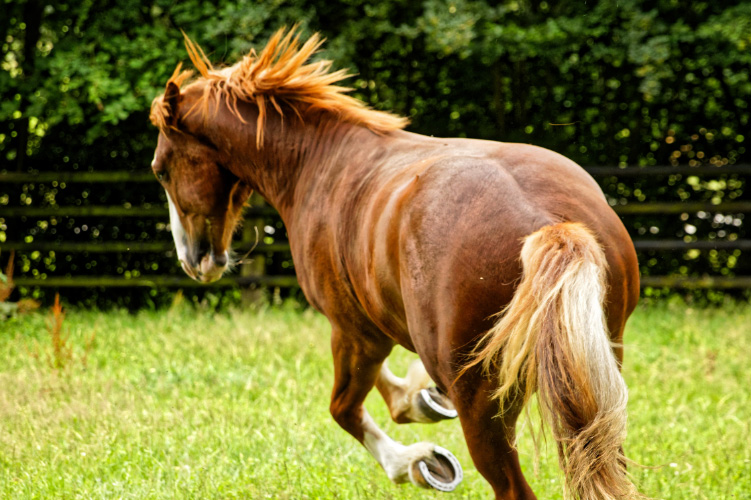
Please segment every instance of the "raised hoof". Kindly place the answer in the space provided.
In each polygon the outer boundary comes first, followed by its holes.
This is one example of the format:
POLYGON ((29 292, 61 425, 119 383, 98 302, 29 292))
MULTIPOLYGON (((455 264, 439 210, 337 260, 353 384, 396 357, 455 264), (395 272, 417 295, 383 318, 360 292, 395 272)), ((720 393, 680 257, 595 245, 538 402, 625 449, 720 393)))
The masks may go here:
POLYGON ((419 391, 415 400, 420 412, 433 421, 437 421, 456 418, 458 415, 451 402, 448 397, 443 394, 435 387, 424 389, 419 391))
POLYGON ((463 471, 458 461, 452 453, 441 447, 435 446, 433 453, 429 456, 416 461, 411 464, 410 477, 413 483, 424 488, 433 488, 439 491, 446 492, 453 491, 463 479, 463 471))

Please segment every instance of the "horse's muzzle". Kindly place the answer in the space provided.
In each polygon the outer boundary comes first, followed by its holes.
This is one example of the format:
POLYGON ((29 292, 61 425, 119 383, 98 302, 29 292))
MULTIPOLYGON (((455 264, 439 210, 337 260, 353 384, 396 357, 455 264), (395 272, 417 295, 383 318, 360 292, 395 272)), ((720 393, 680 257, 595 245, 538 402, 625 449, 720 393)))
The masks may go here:
POLYGON ((229 256, 227 251, 220 254, 216 254, 212 251, 199 256, 197 252, 185 259, 180 261, 183 269, 187 275, 197 281, 205 283, 210 283, 220 279, 229 266, 229 256))

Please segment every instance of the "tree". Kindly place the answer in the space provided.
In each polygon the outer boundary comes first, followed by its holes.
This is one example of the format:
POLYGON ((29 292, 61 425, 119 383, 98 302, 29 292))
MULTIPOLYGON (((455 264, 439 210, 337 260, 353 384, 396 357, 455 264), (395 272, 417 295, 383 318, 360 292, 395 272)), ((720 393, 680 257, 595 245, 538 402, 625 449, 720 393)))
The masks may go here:
MULTIPOLYGON (((202 45, 213 61, 232 63, 252 47, 260 47, 279 26, 299 23, 303 34, 319 31, 328 38, 323 56, 357 73, 350 82, 357 96, 374 106, 410 116, 412 131, 439 136, 460 136, 533 143, 554 149, 585 165, 725 164, 739 162, 746 154, 751 95, 751 4, 739 1, 685 3, 676 1, 562 2, 443 0, 326 1, 322 0, 184 0, 51 2, 6 0, 0 26, 4 54, 0 70, 0 154, 3 170, 141 170, 149 167, 156 136, 147 119, 149 106, 178 62, 186 59, 180 29, 202 45)), ((58 186, 26 185, 18 192, 0 185, 0 239, 99 238, 136 240, 165 237, 162 221, 119 221, 115 224, 80 220, 74 224, 37 220, 28 226, 1 218, 2 206, 18 204, 144 203, 160 196, 156 182, 152 191, 134 193, 125 186, 107 186, 95 193, 58 186), (98 229, 76 233, 81 224, 98 229)), ((711 179, 674 176, 662 183, 603 179, 603 188, 614 203, 657 200, 744 199, 746 179, 720 174, 711 179)), ((634 237, 741 238, 746 234, 740 214, 688 214, 674 218, 631 217, 625 221, 634 237)), ((76 272, 123 273, 146 268, 152 264, 134 256, 79 256, 52 264, 21 255, 22 268, 42 272, 76 272)), ((688 253, 663 261, 650 254, 642 255, 642 273, 735 272, 740 264, 736 251, 697 255, 688 253)), ((157 260, 159 271, 175 269, 171 258, 157 260)))

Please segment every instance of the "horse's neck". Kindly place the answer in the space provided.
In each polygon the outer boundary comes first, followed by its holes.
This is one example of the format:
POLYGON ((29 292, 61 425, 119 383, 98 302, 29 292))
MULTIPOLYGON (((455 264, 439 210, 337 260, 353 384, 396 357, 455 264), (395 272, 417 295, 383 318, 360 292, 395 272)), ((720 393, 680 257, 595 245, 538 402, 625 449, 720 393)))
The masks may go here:
POLYGON ((385 138, 377 135, 362 127, 329 119, 322 119, 319 123, 303 125, 294 119, 292 124, 272 119, 267 124, 263 146, 243 156, 251 159, 242 163, 241 178, 245 179, 279 211, 286 223, 292 218, 301 201, 314 185, 331 181, 351 169, 367 168, 367 159, 385 138))

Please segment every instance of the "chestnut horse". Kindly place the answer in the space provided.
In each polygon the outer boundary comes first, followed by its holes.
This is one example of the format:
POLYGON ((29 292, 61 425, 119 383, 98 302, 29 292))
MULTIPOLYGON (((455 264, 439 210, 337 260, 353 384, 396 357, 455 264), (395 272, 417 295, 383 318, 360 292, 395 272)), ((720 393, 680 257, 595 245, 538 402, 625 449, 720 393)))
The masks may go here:
POLYGON ((535 498, 520 469, 515 442, 515 424, 523 406, 534 392, 557 445, 568 496, 585 500, 627 498, 639 495, 627 476, 621 442, 625 439, 627 390, 620 374, 623 326, 638 301, 639 281, 634 245, 596 183, 575 163, 549 150, 522 144, 427 137, 403 131, 408 120, 368 108, 336 83, 350 75, 330 69, 330 61, 309 59, 322 43, 317 35, 302 43, 293 32, 278 31, 259 54, 252 51, 234 66, 216 70, 201 50, 186 37, 186 46, 199 78, 179 66, 151 107, 151 119, 160 132, 152 168, 168 195, 171 225, 179 259, 187 275, 206 283, 217 279, 231 266, 230 241, 251 191, 256 190, 277 209, 285 223, 300 285, 311 305, 330 319, 335 378, 330 407, 334 420, 364 445, 393 480, 450 492, 463 479, 460 464, 450 452, 429 442, 404 446, 383 433, 362 405, 367 394, 376 385, 396 422, 433 422, 458 415, 474 463, 500 499, 535 498), (384 363, 396 343, 420 357, 404 379, 392 374, 384 363))

